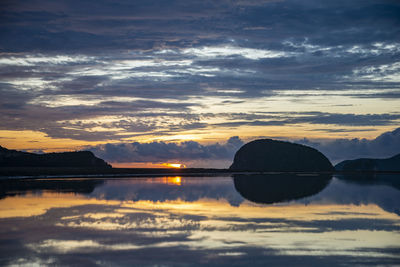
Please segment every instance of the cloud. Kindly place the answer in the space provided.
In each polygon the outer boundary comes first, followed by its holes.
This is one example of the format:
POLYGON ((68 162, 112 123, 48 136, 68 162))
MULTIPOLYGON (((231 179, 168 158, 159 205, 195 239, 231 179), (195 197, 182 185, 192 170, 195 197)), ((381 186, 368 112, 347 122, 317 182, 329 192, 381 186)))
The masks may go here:
POLYGON ((228 139, 225 144, 221 144, 217 143, 208 145, 203 145, 194 141, 188 141, 179 143, 167 143, 163 142, 139 143, 139 142, 115 144, 109 144, 101 145, 90 148, 90 150, 98 156, 110 162, 148 162, 157 163, 172 162, 176 161, 184 163, 199 160, 203 160, 207 161, 214 160, 233 160, 233 155, 244 143, 236 136, 228 139))
POLYGON ((184 95, 191 95, 194 91, 188 90, 187 82, 192 86, 204 81, 213 87, 241 87, 246 96, 258 96, 261 90, 288 89, 337 88, 354 88, 354 83, 361 89, 371 86, 382 88, 389 85, 399 86, 399 80, 394 78, 399 71, 397 65, 400 47, 398 12, 400 5, 394 2, 357 1, 320 4, 312 0, 304 1, 264 1, 256 4, 250 0, 237 3, 230 1, 209 2, 193 1, 189 4, 183 1, 156 1, 149 3, 142 1, 129 2, 123 1, 113 5, 106 1, 85 4, 85 9, 79 1, 62 1, 58 4, 43 0, 20 3, 4 3, 1 9, 3 21, 0 49, 3 53, 0 62, 9 66, 58 65, 52 68, 75 78, 80 76, 103 75, 109 78, 109 88, 115 88, 125 83, 147 85, 147 79, 158 79, 160 88, 166 80, 173 83, 182 96, 180 88, 185 87, 184 95))
POLYGON ((393 114, 349 114, 335 113, 313 112, 293 112, 289 113, 285 112, 270 112, 272 113, 264 112, 266 113, 240 114, 242 113, 234 114, 225 114, 229 121, 217 124, 220 127, 231 127, 247 125, 256 126, 270 126, 291 125, 302 123, 328 125, 359 126, 369 126, 386 125, 397 124, 400 118, 400 114, 395 113, 393 114))
MULTIPOLYGON (((76 140, 97 141, 119 140, 123 142, 125 138, 143 135, 154 137, 169 135, 178 135, 183 132, 191 130, 196 130, 204 132, 218 129, 247 126, 258 127, 278 126, 302 124, 318 125, 320 129, 322 125, 331 125, 340 127, 367 127, 378 126, 397 125, 400 119, 400 114, 396 113, 366 114, 340 113, 333 113, 317 111, 301 112, 267 112, 253 105, 251 101, 238 98, 229 98, 224 96, 225 92, 220 92, 221 98, 213 97, 201 99, 179 99, 179 95, 174 101, 167 98, 141 96, 136 94, 136 89, 132 94, 126 93, 105 92, 89 89, 97 86, 91 83, 104 82, 101 80, 82 79, 76 83, 69 83, 69 89, 52 94, 43 94, 34 90, 15 90, 13 86, 5 86, 0 89, 0 95, 4 96, 0 101, 0 130, 27 130, 40 131, 54 138, 71 138, 76 140), (231 105, 246 105, 245 112, 237 113, 231 105), (224 112, 217 112, 212 109, 216 109, 224 112), (217 109, 223 105, 225 109, 217 109), (80 91, 74 94, 73 90, 80 91), (67 91, 72 94, 63 94, 67 91), (210 110, 215 112, 204 112, 210 110)), ((305 93, 299 97, 312 97, 315 92, 310 92, 310 96, 305 93)), ((326 97, 334 96, 338 93, 326 93, 326 97)), ((292 98, 297 102, 299 98, 295 93, 292 98)), ((315 96, 325 97, 324 93, 315 96)), ((269 101, 267 96, 264 101, 269 101)))
POLYGON ((296 142, 311 146, 319 150, 327 156, 334 164, 344 160, 359 158, 385 158, 393 156, 400 153, 400 128, 398 128, 393 131, 384 133, 372 140, 355 138, 353 139, 338 139, 328 142, 320 142, 307 139, 297 140, 296 142))

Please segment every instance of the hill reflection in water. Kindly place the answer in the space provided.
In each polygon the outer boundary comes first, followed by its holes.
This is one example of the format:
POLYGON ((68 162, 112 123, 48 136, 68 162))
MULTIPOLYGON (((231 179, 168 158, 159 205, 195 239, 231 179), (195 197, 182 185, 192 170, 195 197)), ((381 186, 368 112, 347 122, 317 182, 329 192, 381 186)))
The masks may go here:
POLYGON ((336 175, 337 178, 347 183, 352 184, 357 184, 363 186, 383 185, 390 186, 397 189, 398 190, 400 190, 400 176, 399 174, 377 173, 361 173, 357 174, 344 174, 336 175))
POLYGON ((258 203, 270 204, 280 202, 295 200, 314 195, 322 191, 329 183, 332 177, 330 174, 313 175, 285 174, 253 174, 251 175, 234 175, 234 185, 236 190, 246 199, 253 202, 258 203))
POLYGON ((23 195, 29 192, 45 191, 49 192, 68 193, 74 193, 89 194, 93 192, 96 187, 103 184, 105 180, 87 178, 89 179, 75 178, 68 179, 8 179, 0 180, 0 199, 4 198, 8 196, 23 195))

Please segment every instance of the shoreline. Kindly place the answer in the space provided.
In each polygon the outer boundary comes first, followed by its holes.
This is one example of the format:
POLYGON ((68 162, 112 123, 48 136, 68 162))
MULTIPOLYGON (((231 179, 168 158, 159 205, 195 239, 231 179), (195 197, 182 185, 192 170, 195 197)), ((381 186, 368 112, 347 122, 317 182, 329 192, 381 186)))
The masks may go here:
POLYGON ((0 168, 0 180, 13 179, 46 179, 61 178, 65 179, 72 178, 86 178, 90 179, 103 178, 126 178, 130 177, 134 178, 149 177, 181 176, 186 177, 203 176, 207 176, 211 177, 221 175, 225 176, 239 174, 245 175, 258 174, 295 174, 300 176, 329 174, 334 175, 363 175, 372 176, 384 174, 400 174, 400 171, 343 171, 321 172, 300 171, 296 172, 290 171, 259 172, 249 171, 231 171, 227 169, 187 168, 180 169, 164 168, 121 168, 99 169, 86 169, 68 168, 60 170, 59 168, 4 168, 0 168))

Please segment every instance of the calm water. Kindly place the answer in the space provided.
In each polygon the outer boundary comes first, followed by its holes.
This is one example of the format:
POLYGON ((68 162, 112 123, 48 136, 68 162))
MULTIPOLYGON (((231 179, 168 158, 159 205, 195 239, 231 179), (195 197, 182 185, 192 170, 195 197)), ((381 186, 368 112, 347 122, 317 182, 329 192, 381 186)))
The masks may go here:
POLYGON ((29 181, 0 181, 0 265, 30 266, 34 265, 81 266, 120 266, 239 265, 264 266, 268 265, 307 266, 346 265, 400 265, 400 176, 389 175, 376 178, 379 182, 367 177, 325 177, 285 175, 263 176, 207 177, 176 177, 117 179, 60 179, 29 181))

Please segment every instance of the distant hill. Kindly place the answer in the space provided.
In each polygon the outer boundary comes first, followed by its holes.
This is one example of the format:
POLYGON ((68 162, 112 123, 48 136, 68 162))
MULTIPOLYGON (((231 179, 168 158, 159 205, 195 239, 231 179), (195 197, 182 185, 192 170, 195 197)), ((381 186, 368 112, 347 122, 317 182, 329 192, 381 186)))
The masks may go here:
POLYGON ((252 171, 275 172, 318 172, 333 171, 333 167, 329 160, 320 152, 313 148, 303 145, 287 142, 269 139, 260 139, 247 143, 240 148, 235 155, 233 164, 229 167, 231 171, 252 171))
POLYGON ((363 158, 352 160, 346 160, 339 163, 335 166, 335 171, 400 171, 400 153, 390 158, 384 159, 363 158))
POLYGON ((14 150, 10 150, 0 146, 0 167, 31 167, 54 168, 98 168, 107 169, 112 167, 103 160, 96 157, 93 153, 88 151, 68 152, 56 153, 38 154, 25 152, 14 150))

